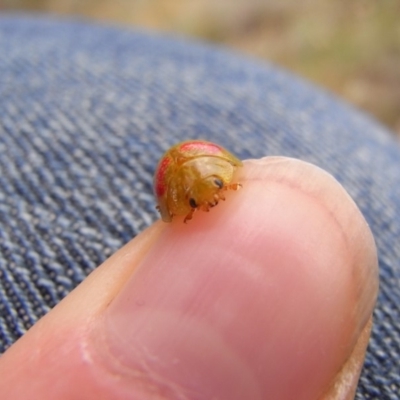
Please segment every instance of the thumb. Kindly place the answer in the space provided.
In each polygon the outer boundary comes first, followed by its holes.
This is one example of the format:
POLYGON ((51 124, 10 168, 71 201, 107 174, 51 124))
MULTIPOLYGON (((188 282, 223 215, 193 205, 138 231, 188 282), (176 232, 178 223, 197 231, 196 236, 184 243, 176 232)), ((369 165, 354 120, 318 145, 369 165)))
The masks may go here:
POLYGON ((121 249, 94 272, 75 290, 37 324, 0 358, 0 391, 6 399, 246 399, 350 399, 354 394, 369 335, 371 317, 378 290, 376 250, 371 232, 354 203, 339 184, 327 173, 304 162, 281 157, 246 162, 239 178, 243 188, 209 213, 197 214, 188 225, 177 220, 170 224, 158 222, 121 249))

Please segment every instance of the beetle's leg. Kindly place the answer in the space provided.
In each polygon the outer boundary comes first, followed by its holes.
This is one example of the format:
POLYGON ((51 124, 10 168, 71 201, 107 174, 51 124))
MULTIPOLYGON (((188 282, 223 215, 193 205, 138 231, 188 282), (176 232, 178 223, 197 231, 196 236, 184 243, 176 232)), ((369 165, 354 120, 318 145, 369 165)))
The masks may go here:
POLYGON ((222 192, 219 192, 218 194, 218 198, 223 201, 225 201, 225 197, 222 192))
POLYGON ((220 198, 218 194, 216 192, 213 197, 214 201, 215 202, 209 203, 211 207, 213 207, 217 205, 218 205, 219 200, 220 198))
POLYGON ((209 212, 211 204, 210 206, 210 204, 205 202, 206 203, 201 204, 201 206, 199 207, 202 211, 209 212))
POLYGON ((191 220, 196 209, 197 208, 191 208, 189 213, 185 216, 184 221, 184 223, 187 223, 187 221, 191 220))
POLYGON ((241 188, 243 186, 239 183, 231 183, 233 184, 229 184, 224 187, 225 190, 237 190, 241 188))

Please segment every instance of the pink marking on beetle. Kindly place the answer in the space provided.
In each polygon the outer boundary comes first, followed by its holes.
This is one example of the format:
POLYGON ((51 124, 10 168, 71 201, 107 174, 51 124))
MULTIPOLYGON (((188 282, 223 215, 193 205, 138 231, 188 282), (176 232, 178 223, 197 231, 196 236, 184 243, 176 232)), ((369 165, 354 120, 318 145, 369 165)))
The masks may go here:
POLYGON ((223 149, 219 146, 213 143, 207 142, 196 141, 192 142, 187 142, 183 144, 179 147, 179 150, 183 152, 189 152, 193 150, 198 151, 200 151, 210 155, 215 154, 220 154, 222 150, 223 149))
POLYGON ((172 159, 168 157, 164 157, 160 163, 157 170, 156 174, 155 185, 156 196, 160 197, 163 196, 166 190, 166 184, 165 179, 168 167, 172 159))

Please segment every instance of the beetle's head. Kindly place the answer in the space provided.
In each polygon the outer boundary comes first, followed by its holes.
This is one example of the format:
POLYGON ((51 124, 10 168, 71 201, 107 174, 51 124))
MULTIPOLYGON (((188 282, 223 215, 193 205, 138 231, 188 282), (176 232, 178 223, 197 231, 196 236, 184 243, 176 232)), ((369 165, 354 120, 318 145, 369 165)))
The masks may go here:
POLYGON ((218 202, 219 197, 218 194, 224 187, 224 183, 222 179, 217 176, 210 176, 205 178, 199 179, 196 182, 192 187, 189 193, 188 201, 191 208, 200 208, 207 209, 216 205, 218 202))

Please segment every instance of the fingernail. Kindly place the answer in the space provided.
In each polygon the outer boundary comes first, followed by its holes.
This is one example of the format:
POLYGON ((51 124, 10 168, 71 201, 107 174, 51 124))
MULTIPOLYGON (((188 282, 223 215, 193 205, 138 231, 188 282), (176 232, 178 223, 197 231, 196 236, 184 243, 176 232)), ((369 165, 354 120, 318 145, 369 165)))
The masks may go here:
POLYGON ((355 204, 336 181, 320 169, 295 160, 279 158, 246 162, 241 177, 244 189, 229 194, 226 202, 207 213, 197 213, 190 224, 172 223, 167 226, 129 281, 106 310, 100 326, 104 359, 111 363, 122 384, 165 398, 222 399, 263 399, 268 398, 291 399, 309 399, 319 395, 351 353, 372 312, 377 292, 376 253, 372 236, 355 204))
POLYGON ((350 400, 354 399, 357 387, 357 385, 364 361, 366 351, 368 344, 372 326, 372 316, 359 336, 351 355, 334 378, 331 385, 323 396, 320 397, 321 400, 350 400))

